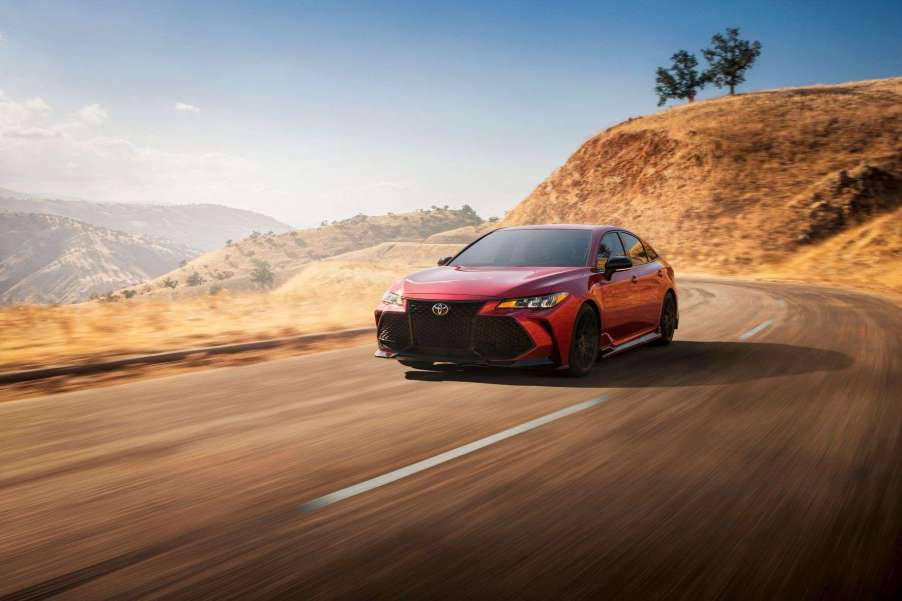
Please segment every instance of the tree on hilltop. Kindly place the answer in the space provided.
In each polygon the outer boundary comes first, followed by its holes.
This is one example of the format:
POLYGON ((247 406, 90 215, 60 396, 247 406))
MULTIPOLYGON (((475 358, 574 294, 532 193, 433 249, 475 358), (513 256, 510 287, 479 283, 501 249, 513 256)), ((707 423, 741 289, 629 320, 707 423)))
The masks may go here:
POLYGON ((710 66, 703 76, 718 88, 729 87, 729 94, 734 96, 736 86, 745 82, 745 74, 761 53, 762 45, 757 41, 751 42, 739 38, 739 28, 727 28, 725 35, 718 33, 711 37, 711 47, 701 51, 710 66))
POLYGON ((659 67, 656 72, 656 82, 655 91, 659 98, 658 106, 664 105, 668 99, 686 99, 689 103, 693 102, 699 90, 703 88, 707 80, 704 74, 700 74, 697 70, 698 62, 695 56, 684 50, 680 50, 671 56, 672 65, 669 69, 659 67))

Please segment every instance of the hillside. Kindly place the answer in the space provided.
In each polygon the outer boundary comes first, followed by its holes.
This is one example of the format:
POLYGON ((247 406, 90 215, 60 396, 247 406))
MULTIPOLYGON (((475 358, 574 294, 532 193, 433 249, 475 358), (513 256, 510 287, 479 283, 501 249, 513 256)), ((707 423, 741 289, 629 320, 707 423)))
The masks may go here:
MULTIPOLYGON (((266 262, 275 274, 274 286, 280 286, 309 263, 342 254, 374 247, 386 242, 420 242, 436 233, 482 223, 481 219, 470 208, 464 209, 438 209, 371 217, 362 215, 316 228, 297 230, 284 234, 262 234, 231 242, 223 248, 203 254, 184 266, 135 288, 140 296, 180 296, 207 293, 210 289, 245 290, 254 288, 250 274, 260 262, 266 262), (178 283, 172 289, 164 285, 165 281, 178 283)), ((435 256, 428 263, 433 264, 439 257, 435 256)))
MULTIPOLYGON (((775 90, 699 102, 617 124, 590 139, 507 215, 502 225, 555 222, 615 223, 638 231, 683 270, 727 274, 771 273, 793 277, 794 270, 825 274, 832 283, 867 283, 861 273, 843 266, 868 250, 857 244, 840 245, 844 254, 835 257, 826 251, 835 238, 886 214, 886 232, 898 231, 899 207, 902 203, 902 77, 837 85, 775 90), (820 263, 802 269, 803 258, 820 263)), ((897 254, 892 262, 894 287, 902 287, 902 268, 897 254)), ((876 287, 889 285, 885 278, 876 287)))
POLYGON ((212 204, 165 205, 115 203, 97 203, 82 201, 52 199, 0 189, 0 210, 24 213, 38 213, 64 216, 94 225, 153 238, 165 239, 201 250, 208 250, 220 247, 229 239, 239 239, 250 235, 253 231, 282 233, 291 230, 289 226, 261 213, 212 204))
POLYGON ((90 296, 154 277, 171 269, 192 255, 191 249, 167 242, 115 231, 55 215, 12 213, 0 211, 0 303, 26 302, 41 303, 58 303, 85 300, 90 296))

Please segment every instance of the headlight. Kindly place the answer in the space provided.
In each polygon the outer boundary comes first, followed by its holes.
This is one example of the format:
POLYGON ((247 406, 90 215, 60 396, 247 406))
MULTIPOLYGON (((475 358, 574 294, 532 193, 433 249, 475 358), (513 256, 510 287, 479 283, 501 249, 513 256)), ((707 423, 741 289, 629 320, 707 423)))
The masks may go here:
POLYGON ((394 305, 403 306, 402 296, 394 292, 390 291, 386 291, 382 298, 382 302, 387 304, 394 305))
POLYGON ((566 292, 560 292, 542 296, 530 297, 504 300, 497 305, 496 309, 502 310, 525 309, 545 309, 554 307, 564 301, 570 294, 566 292))

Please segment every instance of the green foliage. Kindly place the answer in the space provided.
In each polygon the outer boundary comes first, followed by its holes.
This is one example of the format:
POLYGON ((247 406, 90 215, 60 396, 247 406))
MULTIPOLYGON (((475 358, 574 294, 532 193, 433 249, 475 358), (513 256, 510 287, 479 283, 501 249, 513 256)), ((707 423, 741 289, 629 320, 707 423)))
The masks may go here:
POLYGON ((656 74, 656 82, 655 91, 659 98, 658 106, 665 104, 668 99, 685 99, 692 103, 699 90, 703 88, 706 82, 706 77, 697 71, 698 62, 695 56, 684 50, 679 50, 671 56, 672 65, 669 69, 658 67, 656 74))
POLYGON ((745 74, 761 53, 762 45, 757 41, 751 42, 739 38, 739 28, 727 28, 725 34, 716 33, 711 40, 711 47, 702 50, 704 58, 708 61, 709 67, 704 76, 718 88, 729 87, 730 96, 734 94, 736 86, 745 81, 745 74))
POLYGON ((266 260, 253 260, 254 268, 251 272, 251 281, 259 287, 268 289, 273 287, 275 278, 275 274, 272 270, 271 265, 266 260))
POLYGON ((191 287, 199 286, 205 283, 205 279, 197 272, 192 272, 186 280, 186 284, 191 287))

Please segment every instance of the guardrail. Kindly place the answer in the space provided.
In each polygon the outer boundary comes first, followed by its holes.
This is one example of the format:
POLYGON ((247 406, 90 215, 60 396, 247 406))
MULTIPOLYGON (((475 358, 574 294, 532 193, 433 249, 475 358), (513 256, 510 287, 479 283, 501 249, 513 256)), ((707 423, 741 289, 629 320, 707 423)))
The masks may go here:
POLYGON ((221 354, 280 347, 298 343, 313 343, 323 340, 348 338, 367 333, 374 332, 375 328, 371 326, 351 329, 283 337, 249 342, 200 347, 140 355, 130 356, 90 363, 73 364, 6 372, 0 372, 0 384, 16 383, 63 375, 88 374, 111 370, 131 365, 163 363, 181 360, 192 354, 221 354))

